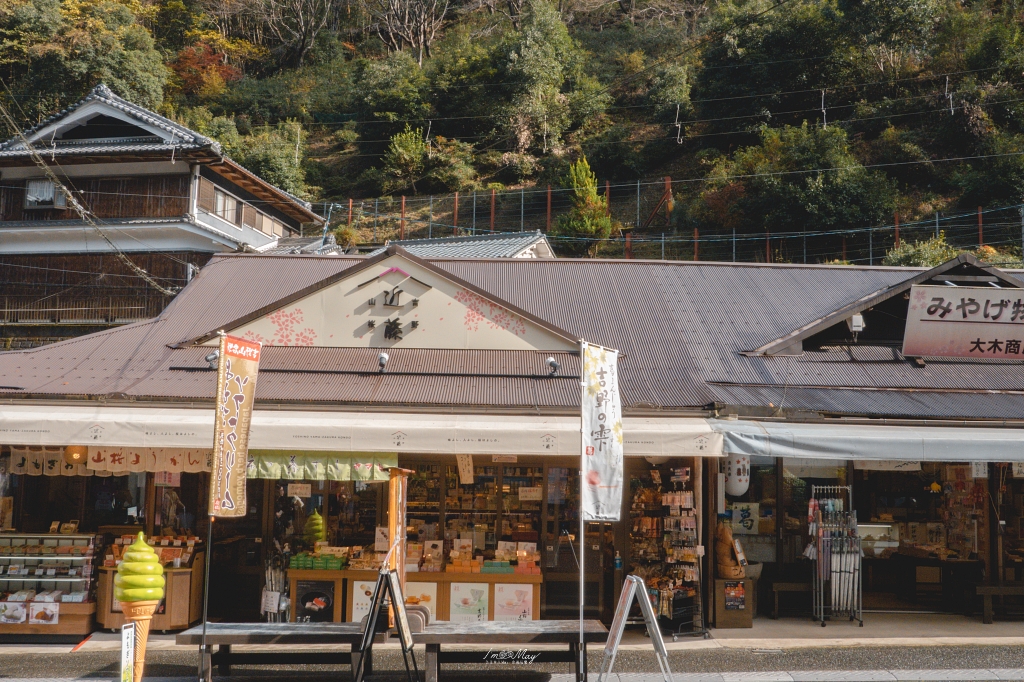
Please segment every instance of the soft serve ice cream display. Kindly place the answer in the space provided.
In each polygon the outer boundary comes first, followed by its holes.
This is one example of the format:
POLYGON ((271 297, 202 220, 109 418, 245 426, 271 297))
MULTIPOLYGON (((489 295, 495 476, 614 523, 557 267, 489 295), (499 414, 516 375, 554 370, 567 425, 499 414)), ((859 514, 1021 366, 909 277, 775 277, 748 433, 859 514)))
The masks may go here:
POLYGON ((123 560, 118 566, 114 582, 115 597, 121 604, 125 619, 135 623, 135 653, 134 676, 135 682, 141 682, 145 659, 146 645, 152 617, 164 596, 165 577, 163 567, 157 554, 145 541, 143 533, 140 531, 135 542, 125 551, 123 560))

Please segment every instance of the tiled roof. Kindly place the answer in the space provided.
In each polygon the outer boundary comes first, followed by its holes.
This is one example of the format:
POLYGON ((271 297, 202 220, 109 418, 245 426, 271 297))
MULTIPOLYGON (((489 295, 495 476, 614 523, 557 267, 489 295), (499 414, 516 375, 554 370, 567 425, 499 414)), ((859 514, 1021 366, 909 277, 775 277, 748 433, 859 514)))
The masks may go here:
MULTIPOLYGON (((40 151, 45 150, 47 155, 79 155, 97 153, 164 151, 172 149, 192 149, 209 148, 216 153, 220 153, 219 143, 190 129, 116 95, 105 84, 99 84, 83 99, 22 133, 27 138, 92 101, 99 101, 141 122, 171 134, 173 142, 134 141, 130 142, 113 141, 109 144, 69 144, 65 142, 53 145, 44 142, 34 145, 40 151)), ((0 144, 0 157, 24 156, 29 153, 19 135, 0 144)))
MULTIPOLYGON (((399 246, 422 258, 515 258, 538 243, 543 241, 547 253, 551 253, 551 248, 543 234, 538 232, 515 232, 429 239, 403 240, 389 241, 388 245, 399 246)), ((372 257, 385 250, 386 246, 369 253, 372 257)))
MULTIPOLYGON (((898 284, 923 270, 911 268, 554 259, 432 259, 431 264, 580 338, 621 350, 620 372, 624 410, 696 411, 715 403, 751 413, 794 409, 842 415, 962 419, 1024 419, 1024 364, 942 361, 919 366, 891 347, 823 347, 794 357, 743 355, 852 302, 898 284)), ((0 369, 5 397, 111 395, 116 399, 204 399, 213 393, 214 373, 201 370, 200 349, 171 347, 181 340, 200 336, 366 261, 364 257, 236 255, 217 255, 157 319, 27 351, 0 352, 0 369)), ((398 406, 508 408, 570 412, 579 408, 578 359, 559 358, 565 376, 553 380, 532 375, 543 372, 546 354, 522 351, 449 351, 390 348, 391 367, 409 369, 410 374, 377 374, 374 348, 266 348, 266 375, 259 380, 258 399, 267 402, 312 402, 386 408, 398 406)))

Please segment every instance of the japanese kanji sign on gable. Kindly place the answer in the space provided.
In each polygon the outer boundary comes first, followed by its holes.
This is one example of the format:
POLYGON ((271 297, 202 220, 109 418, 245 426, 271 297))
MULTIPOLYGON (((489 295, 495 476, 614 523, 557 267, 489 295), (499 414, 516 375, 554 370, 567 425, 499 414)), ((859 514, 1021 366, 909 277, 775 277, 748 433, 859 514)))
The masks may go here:
POLYGON ((993 360, 1024 360, 1024 290, 1008 288, 982 287, 962 287, 915 285, 911 291, 903 349, 903 355, 913 357, 948 357, 993 360))
POLYGON ((582 347, 583 365, 582 388, 582 462, 583 473, 582 504, 584 519, 591 521, 618 521, 620 517, 623 488, 623 430, 617 371, 618 352, 583 342, 582 347))
POLYGON ((210 515, 225 517, 245 516, 246 512, 246 475, 248 444, 261 344, 226 335, 220 337, 220 354, 217 387, 213 456, 210 492, 210 515))

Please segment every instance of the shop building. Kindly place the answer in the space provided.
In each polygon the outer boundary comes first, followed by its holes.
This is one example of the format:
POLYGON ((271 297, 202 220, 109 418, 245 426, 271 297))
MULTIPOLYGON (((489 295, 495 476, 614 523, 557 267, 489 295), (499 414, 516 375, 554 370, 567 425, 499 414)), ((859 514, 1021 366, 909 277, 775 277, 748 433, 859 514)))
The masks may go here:
POLYGON ((848 485, 870 556, 863 565, 865 592, 912 579, 914 598, 936 610, 961 610, 954 586, 1013 568, 1019 541, 1020 480, 1012 477, 1024 412, 1019 389, 1024 371, 1016 357, 976 360, 904 357, 900 348, 912 287, 988 282, 1013 304, 1021 287, 1015 276, 963 257, 934 270, 630 261, 423 259, 392 246, 376 256, 218 255, 156 319, 28 351, 0 354, 0 441, 10 458, 5 528, 44 535, 53 521, 79 520, 79 531, 128 534, 139 525, 173 543, 204 536, 215 373, 207 359, 219 330, 265 342, 250 441, 249 514, 214 524, 211 613, 225 620, 258 619, 265 563, 284 547, 300 551, 324 518, 326 540, 343 551, 294 559, 295 617, 334 620, 357 618, 386 512, 386 469, 395 465, 411 470, 405 511, 409 533, 409 596, 435 607, 436 617, 478 619, 574 616, 576 612, 579 419, 579 339, 619 349, 628 490, 620 523, 587 526, 587 604, 592 616, 609 617, 625 573, 640 572, 659 590, 659 610, 685 631, 695 619, 724 625, 738 594, 722 590, 714 540, 721 514, 761 570, 761 580, 744 586, 745 608, 770 609, 773 583, 807 581, 808 497, 812 485, 848 485), (86 461, 75 460, 68 446, 85 447, 86 461))

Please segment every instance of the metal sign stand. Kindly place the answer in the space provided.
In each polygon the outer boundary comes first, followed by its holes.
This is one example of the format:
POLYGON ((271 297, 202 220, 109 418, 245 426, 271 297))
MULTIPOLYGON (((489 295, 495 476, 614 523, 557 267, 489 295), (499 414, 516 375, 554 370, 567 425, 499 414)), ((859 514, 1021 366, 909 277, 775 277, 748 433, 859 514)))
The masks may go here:
POLYGON ((659 664, 665 682, 671 682, 672 678, 667 652, 660 628, 643 579, 634 575, 630 575, 626 578, 608 635, 598 681, 603 682, 606 676, 611 676, 617 652, 625 627, 629 611, 635 597, 639 602, 640 606, 659 664))
POLYGON ((382 567, 374 590, 360 649, 359 659, 353 671, 353 682, 363 682, 365 673, 365 663, 371 652, 381 608, 386 595, 393 610, 395 626, 398 632, 404 661, 409 682, 419 682, 419 673, 413 649, 413 641, 399 579, 398 572, 382 567), (410 668, 410 658, 413 663, 410 668))

